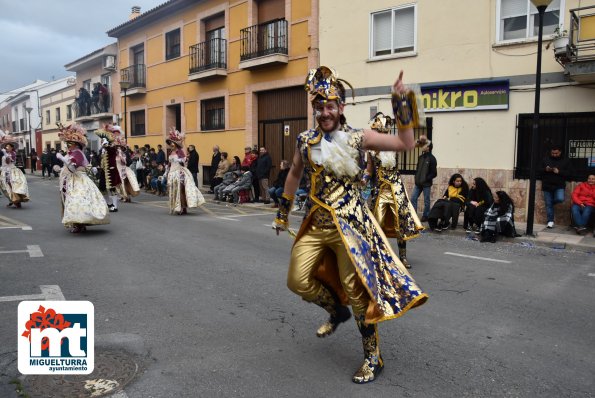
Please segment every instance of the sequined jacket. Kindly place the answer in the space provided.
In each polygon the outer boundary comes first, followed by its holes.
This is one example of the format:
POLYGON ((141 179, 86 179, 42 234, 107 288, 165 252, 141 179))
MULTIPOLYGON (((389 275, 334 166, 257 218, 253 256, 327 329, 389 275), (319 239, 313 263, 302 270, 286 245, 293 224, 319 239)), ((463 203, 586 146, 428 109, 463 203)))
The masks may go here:
MULTIPOLYGON (((371 298, 369 307, 366 312, 366 322, 374 323, 398 317, 411 308, 426 302, 427 296, 421 290, 393 251, 362 197, 360 183, 361 175, 337 177, 330 171, 312 161, 311 148, 322 140, 322 133, 316 130, 309 130, 300 134, 297 139, 297 147, 300 152, 305 166, 304 171, 312 184, 306 204, 306 214, 297 236, 296 241, 306 232, 313 215, 321 208, 329 212, 358 274, 371 298)), ((326 257, 315 276, 332 288, 343 301, 346 297, 339 282, 336 261, 326 257)), ((363 169, 363 131, 348 130, 350 137, 349 144, 359 151, 360 157, 359 161, 363 169)))

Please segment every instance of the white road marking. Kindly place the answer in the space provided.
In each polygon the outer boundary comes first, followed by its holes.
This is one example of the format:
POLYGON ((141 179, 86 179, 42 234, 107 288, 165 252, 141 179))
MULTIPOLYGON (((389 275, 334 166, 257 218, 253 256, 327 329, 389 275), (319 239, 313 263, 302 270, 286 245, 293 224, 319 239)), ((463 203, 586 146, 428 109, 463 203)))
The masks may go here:
POLYGON ((28 245, 26 250, 16 250, 4 251, 0 251, 0 254, 4 254, 23 253, 29 253, 30 258, 31 257, 42 257, 44 256, 39 246, 37 245, 28 245))
POLYGON ((226 217, 217 217, 215 218, 225 220, 239 222, 240 220, 232 218, 226 217))
POLYGON ((595 277, 595 273, 589 273, 588 276, 591 277, 595 277))
POLYGON ((23 225, 22 230, 26 231, 25 230, 29 231, 33 229, 32 228, 31 226, 24 226, 23 225))
POLYGON ((251 214, 247 214, 231 215, 225 216, 230 218, 235 217, 248 217, 253 216, 274 215, 273 213, 253 213, 251 214))
POLYGON ((6 296, 0 297, 0 302, 23 301, 42 300, 46 300, 50 301, 54 300, 59 301, 64 301, 65 298, 60 289, 58 285, 40 285, 41 294, 26 295, 14 296, 6 296))
POLYGON ((510 264, 512 262, 511 261, 495 259, 483 257, 474 256, 457 253, 447 252, 443 254, 461 257, 474 259, 493 262, 504 263, 510 264))

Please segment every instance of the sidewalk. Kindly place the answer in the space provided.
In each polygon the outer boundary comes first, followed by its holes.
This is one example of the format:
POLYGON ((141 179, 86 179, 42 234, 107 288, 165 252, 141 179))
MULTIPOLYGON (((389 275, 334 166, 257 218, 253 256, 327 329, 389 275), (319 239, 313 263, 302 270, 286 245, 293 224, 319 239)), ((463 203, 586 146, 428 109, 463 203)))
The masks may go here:
MULTIPOLYGON (((565 225, 557 225, 551 229, 547 229, 545 225, 538 224, 534 224, 534 237, 525 236, 526 223, 520 222, 516 222, 517 233, 523 236, 515 238, 499 238, 499 242, 505 242, 548 247, 555 249, 571 249, 595 253, 595 239, 591 230, 585 237, 578 235, 575 230, 565 225)), ((269 211, 273 216, 277 210, 261 203, 245 203, 240 206, 244 207, 269 211)), ((467 234, 462 228, 462 218, 456 230, 450 229, 440 234, 447 235, 466 236, 467 234)), ((201 187, 201 191, 207 201, 212 201, 213 195, 206 193, 209 187, 201 187)), ((33 176, 41 177, 41 172, 37 171, 33 176)), ((30 171, 27 170, 26 176, 31 177, 30 171)), ((296 215, 303 215, 303 212, 295 212, 296 215)), ((469 235, 477 236, 474 233, 469 235)), ((427 227, 427 223, 423 224, 427 227)))

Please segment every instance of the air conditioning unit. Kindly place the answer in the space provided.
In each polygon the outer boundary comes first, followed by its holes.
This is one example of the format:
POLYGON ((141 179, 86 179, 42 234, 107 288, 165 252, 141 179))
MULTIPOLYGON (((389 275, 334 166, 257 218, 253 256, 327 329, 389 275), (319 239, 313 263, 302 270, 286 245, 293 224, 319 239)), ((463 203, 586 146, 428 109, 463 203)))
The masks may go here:
POLYGON ((116 56, 114 55, 108 55, 104 57, 104 63, 103 68, 107 70, 115 70, 116 68, 116 56))

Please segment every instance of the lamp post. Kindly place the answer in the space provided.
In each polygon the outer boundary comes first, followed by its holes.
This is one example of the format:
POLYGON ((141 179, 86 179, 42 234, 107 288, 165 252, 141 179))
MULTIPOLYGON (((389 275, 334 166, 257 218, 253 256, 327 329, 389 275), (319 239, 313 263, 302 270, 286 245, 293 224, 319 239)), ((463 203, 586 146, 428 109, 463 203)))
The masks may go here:
POLYGON ((127 122, 126 118, 127 112, 127 90, 130 88, 131 84, 129 81, 121 80, 120 83, 120 87, 124 92, 124 128, 125 138, 127 141, 127 132, 128 130, 126 122, 127 122))
MULTIPOLYGON (((32 107, 26 107, 25 109, 28 114, 29 135, 29 148, 30 166, 31 170, 33 170, 33 166, 32 161, 33 163, 33 158, 31 157, 32 149, 33 149, 32 144, 32 137, 31 118, 31 113, 33 109, 32 107)), ((27 154, 24 155, 27 156, 27 154)))
POLYGON ((536 184, 536 167, 537 157, 536 153, 539 143, 539 123, 540 101, 541 72, 542 52, 543 20, 544 14, 546 9, 553 0, 531 0, 531 3, 537 8, 539 15, 537 62, 535 90, 535 100, 531 141, 530 152, 530 178, 528 205, 527 212, 527 222, 526 235, 533 236, 533 230, 535 206, 536 184))

